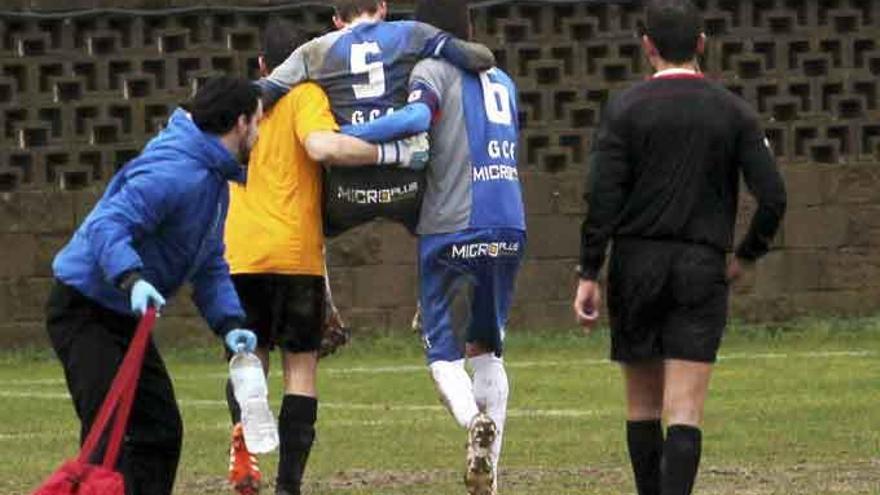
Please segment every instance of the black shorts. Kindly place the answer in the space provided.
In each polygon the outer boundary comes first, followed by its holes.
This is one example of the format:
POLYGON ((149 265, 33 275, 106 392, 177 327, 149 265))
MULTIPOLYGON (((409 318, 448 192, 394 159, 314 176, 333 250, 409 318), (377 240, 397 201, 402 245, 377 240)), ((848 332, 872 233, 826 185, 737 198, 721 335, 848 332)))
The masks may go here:
POLYGON ((323 206, 324 230, 326 236, 335 237, 353 228, 379 218, 383 218, 404 225, 411 233, 415 234, 426 184, 426 172, 392 167, 332 167, 324 171, 323 206))
POLYGON ((257 335, 259 347, 274 349, 276 345, 286 351, 296 353, 317 351, 320 347, 325 313, 325 282, 323 276, 262 274, 233 275, 232 279, 247 316, 246 328, 253 330, 257 335))
POLYGON ((608 301, 612 340, 611 359, 621 362, 635 362, 659 359, 676 359, 710 363, 715 361, 727 321, 729 290, 726 274, 726 257, 724 252, 709 246, 699 244, 635 239, 616 239, 610 257, 608 289, 608 301))

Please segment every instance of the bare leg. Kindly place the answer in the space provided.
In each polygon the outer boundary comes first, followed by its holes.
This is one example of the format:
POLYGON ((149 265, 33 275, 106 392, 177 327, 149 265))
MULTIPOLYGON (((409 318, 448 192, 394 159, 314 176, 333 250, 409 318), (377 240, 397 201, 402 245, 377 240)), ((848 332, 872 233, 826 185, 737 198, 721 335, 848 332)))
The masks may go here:
POLYGON ((295 353, 283 352, 284 379, 284 386, 285 394, 293 394, 306 396, 315 398, 317 396, 316 385, 316 379, 318 360, 317 352, 303 353, 295 353))
POLYGON ((707 395, 713 364, 678 360, 666 360, 665 365, 665 391, 663 403, 663 412, 669 425, 686 425, 696 427, 700 427, 703 418, 704 406, 707 395))
POLYGON ((664 364, 660 361, 651 361, 646 363, 630 364, 623 364, 622 369, 625 380, 627 407, 627 419, 631 421, 654 420, 660 419, 663 412, 664 386, 664 364))
POLYGON ((661 495, 691 495, 696 477, 701 455, 702 435, 700 429, 713 364, 675 360, 667 360, 665 364, 665 390, 663 407, 668 426, 663 452, 661 467, 662 488, 661 495))

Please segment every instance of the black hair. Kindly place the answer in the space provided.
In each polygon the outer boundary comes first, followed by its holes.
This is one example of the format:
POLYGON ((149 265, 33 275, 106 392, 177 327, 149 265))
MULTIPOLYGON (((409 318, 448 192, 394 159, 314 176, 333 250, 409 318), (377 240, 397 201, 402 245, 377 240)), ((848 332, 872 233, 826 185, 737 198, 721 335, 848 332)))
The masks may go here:
POLYGON ((257 110, 260 94, 260 89, 250 81, 242 78, 227 76, 217 76, 208 79, 201 85, 192 99, 186 106, 190 113, 195 124, 204 132, 219 135, 226 134, 234 128, 240 116, 244 115, 249 120, 257 110))
POLYGON ((382 0, 334 0, 333 3, 336 14, 343 22, 348 22, 362 14, 375 14, 378 10, 382 0))
POLYGON ((415 20, 432 25, 461 39, 469 40, 471 31, 471 23, 467 0, 418 0, 415 9, 415 20))
POLYGON ((282 18, 273 18, 268 21, 263 31, 261 53, 269 71, 282 64, 295 49, 306 41, 305 34, 290 21, 282 18))
POLYGON ((650 0, 647 5, 646 12, 645 34, 652 40, 662 58, 673 63, 682 63, 692 60, 697 54, 697 44, 702 31, 700 12, 690 0, 650 0))

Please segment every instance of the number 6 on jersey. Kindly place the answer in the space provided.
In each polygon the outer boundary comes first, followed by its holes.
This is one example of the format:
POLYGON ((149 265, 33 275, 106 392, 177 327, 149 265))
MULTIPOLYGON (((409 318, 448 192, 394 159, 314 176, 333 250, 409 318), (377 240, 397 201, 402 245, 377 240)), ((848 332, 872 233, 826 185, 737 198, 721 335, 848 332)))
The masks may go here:
POLYGON ((491 69, 480 74, 480 80, 482 85, 486 115, 489 121, 496 124, 507 125, 512 125, 513 121, 512 116, 509 91, 506 86, 500 83, 493 81, 490 76, 494 73, 495 69, 491 69))

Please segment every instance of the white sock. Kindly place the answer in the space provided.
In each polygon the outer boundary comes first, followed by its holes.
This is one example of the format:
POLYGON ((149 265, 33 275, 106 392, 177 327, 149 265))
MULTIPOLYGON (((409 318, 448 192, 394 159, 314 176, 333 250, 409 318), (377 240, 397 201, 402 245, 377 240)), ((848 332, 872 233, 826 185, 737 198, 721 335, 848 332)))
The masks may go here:
POLYGON ((457 422, 465 429, 469 427, 472 420, 479 412, 475 398, 471 380, 464 367, 464 359, 453 361, 437 361, 430 364, 432 377, 442 400, 457 422))
POLYGON ((474 370, 473 387, 474 395, 479 406, 496 424, 497 434, 495 441, 492 446, 493 459, 497 473, 501 450, 503 433, 505 424, 509 391, 509 384, 503 360, 492 353, 477 355, 469 359, 474 370))

